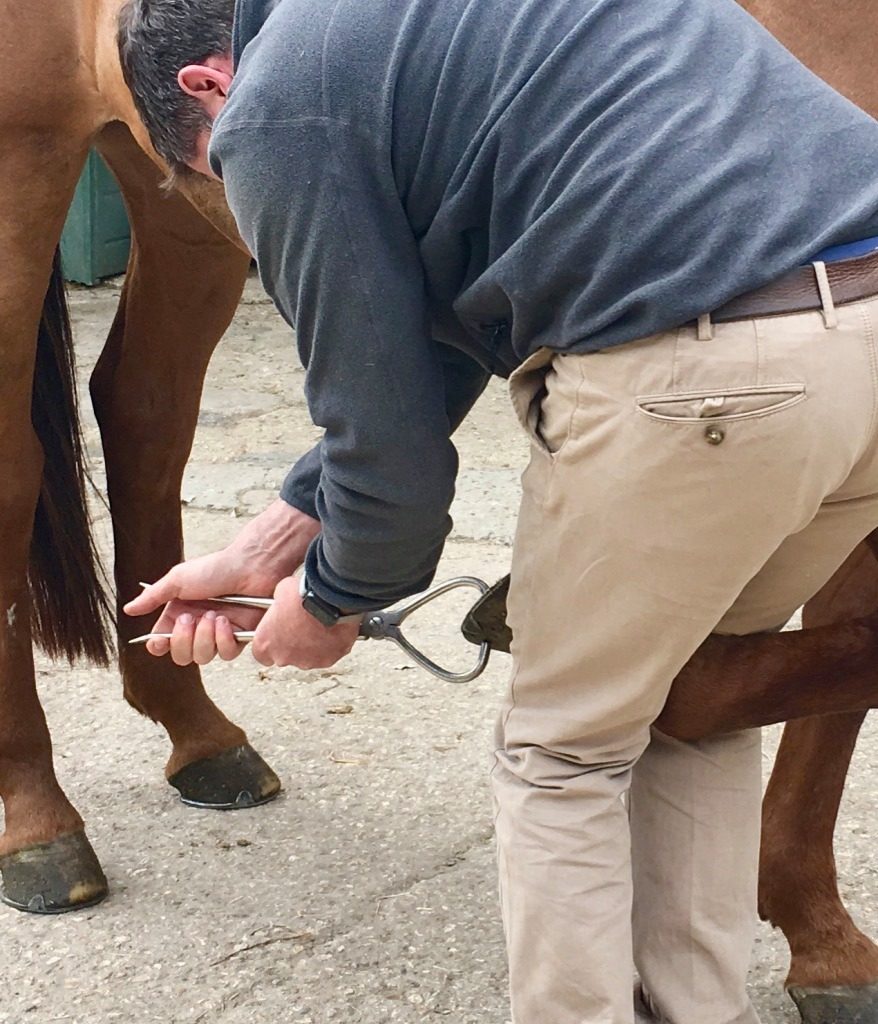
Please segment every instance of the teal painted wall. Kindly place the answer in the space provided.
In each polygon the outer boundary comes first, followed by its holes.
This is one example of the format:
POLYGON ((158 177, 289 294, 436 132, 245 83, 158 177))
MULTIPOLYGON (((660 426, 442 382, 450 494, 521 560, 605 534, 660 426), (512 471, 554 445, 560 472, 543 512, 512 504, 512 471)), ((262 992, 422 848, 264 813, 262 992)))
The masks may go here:
POLYGON ((98 154, 91 151, 75 192, 61 240, 62 268, 67 280, 92 286, 105 277, 123 272, 126 268, 130 243, 130 232, 122 198, 115 180, 98 154))

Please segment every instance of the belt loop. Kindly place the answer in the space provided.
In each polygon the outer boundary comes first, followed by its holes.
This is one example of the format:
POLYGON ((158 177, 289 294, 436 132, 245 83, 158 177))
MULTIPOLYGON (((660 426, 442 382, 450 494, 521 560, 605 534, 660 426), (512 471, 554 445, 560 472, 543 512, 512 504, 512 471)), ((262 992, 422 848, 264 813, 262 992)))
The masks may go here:
POLYGON ((710 312, 699 316, 697 320, 697 340, 702 341, 712 340, 714 336, 714 330, 710 312))
POLYGON ((838 319, 825 263, 821 261, 816 261, 812 264, 816 277, 817 285, 821 300, 825 327, 830 330, 838 327, 838 319))

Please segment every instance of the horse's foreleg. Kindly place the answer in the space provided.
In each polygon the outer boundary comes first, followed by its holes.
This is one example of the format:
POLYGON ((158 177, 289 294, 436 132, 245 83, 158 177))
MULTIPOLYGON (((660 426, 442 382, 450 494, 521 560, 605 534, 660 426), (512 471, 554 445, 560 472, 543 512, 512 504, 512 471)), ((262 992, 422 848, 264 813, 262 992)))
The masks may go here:
POLYGON ((675 680, 667 702, 656 724, 662 731, 678 739, 693 740, 716 734, 808 717, 863 711, 878 706, 878 618, 873 614, 878 605, 878 564, 867 542, 857 548, 810 604, 805 631, 744 636, 712 636, 702 645, 675 680))
MULTIPOLYGON (((0 126, 0 138, 5 138, 3 172, 0 182, 0 250, 4 255, 4 274, 0 284, 0 476, 4 481, 0 494, 0 793, 5 807, 5 831, 0 839, 0 864, 6 901, 24 909, 55 912, 96 901, 106 895, 106 880, 84 834, 82 819, 60 788, 53 769, 51 740, 35 686, 27 576, 32 527, 43 474, 43 452, 32 424, 32 394, 38 327, 68 198, 72 192, 85 149, 76 150, 72 125, 62 136, 39 138, 30 152, 19 128, 0 126)), ((53 321, 40 331, 40 345, 63 326, 53 321)))
POLYGON ((864 712, 795 721, 787 724, 763 804, 763 827, 759 883, 761 916, 782 930, 790 946, 792 960, 786 984, 806 1024, 874 1024, 878 1019, 878 947, 856 927, 838 894, 833 837, 846 776, 864 712))
POLYGON ((182 558, 180 484, 195 430, 202 386, 210 355, 234 315, 249 265, 248 258, 224 239, 180 196, 160 193, 157 174, 120 124, 104 131, 99 147, 122 185, 132 226, 133 249, 119 311, 92 378, 91 391, 103 441, 116 549, 115 571, 119 603, 120 660, 126 699, 137 709, 166 728, 174 746, 165 773, 188 802, 214 806, 243 806, 268 799, 280 789, 276 776, 248 744, 244 732, 226 718, 205 694, 197 667, 180 668, 127 645, 128 638, 148 630, 152 619, 131 620, 121 613, 121 604, 138 592, 138 580, 157 578, 182 558))
MULTIPOLYGON (((793 954, 787 984, 806 1024, 874 1024, 878 1019, 878 947, 855 926, 838 893, 833 841, 839 806, 851 758, 865 711, 791 721, 786 727, 763 804, 763 828, 760 869, 760 913, 783 931, 793 954)), ((806 608, 803 617, 807 632, 842 629, 849 618, 871 614, 878 605, 878 566, 868 543, 859 547, 806 608)), ((827 671, 824 684, 836 697, 845 695, 854 683, 841 667, 834 676, 827 671)), ((871 658, 871 677, 878 690, 878 659, 871 658)), ((862 675, 866 679, 870 665, 862 666, 862 675)))
POLYGON ((866 619, 795 632, 738 637, 712 636, 700 648, 678 676, 656 726, 674 738, 691 741, 718 734, 815 716, 867 711, 878 706, 878 621, 866 619))

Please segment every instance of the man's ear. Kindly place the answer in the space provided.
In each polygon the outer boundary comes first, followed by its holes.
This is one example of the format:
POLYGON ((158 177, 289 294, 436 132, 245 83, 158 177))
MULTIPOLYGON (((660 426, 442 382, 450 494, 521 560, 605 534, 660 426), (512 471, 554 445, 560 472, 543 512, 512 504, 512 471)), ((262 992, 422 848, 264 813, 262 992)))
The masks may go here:
POLYGON ((187 65, 178 72, 177 80, 181 89, 200 103, 211 120, 215 119, 225 103, 233 76, 227 62, 208 57, 207 63, 187 65))

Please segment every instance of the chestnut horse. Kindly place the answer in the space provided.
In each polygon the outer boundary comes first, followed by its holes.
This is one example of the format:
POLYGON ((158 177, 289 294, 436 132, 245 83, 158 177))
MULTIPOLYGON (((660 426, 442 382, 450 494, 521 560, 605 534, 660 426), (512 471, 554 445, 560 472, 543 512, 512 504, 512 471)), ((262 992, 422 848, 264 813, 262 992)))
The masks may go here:
MULTIPOLYGON (((4 5, 3 75, 0 79, 0 369, 0 616, 0 792, 5 808, 5 832, 0 839, 0 863, 7 901, 23 909, 54 912, 98 901, 106 892, 106 880, 83 831, 83 821, 55 780, 49 732, 35 691, 32 638, 52 654, 108 661, 108 642, 100 582, 88 536, 80 446, 75 422, 69 329, 57 261, 57 245, 68 206, 90 144, 98 147, 122 186, 134 235, 129 271, 114 324, 90 383, 103 442, 115 539, 115 582, 121 600, 134 595, 139 578, 156 578, 182 556, 179 492, 182 472, 190 449, 207 361, 234 313, 249 266, 218 186, 198 184, 191 196, 201 212, 179 193, 165 198, 159 188, 162 178, 122 80, 114 36, 119 0, 42 0, 4 5)), ((165 773, 187 802, 225 808, 259 803, 279 791, 278 777, 248 744, 246 735, 209 700, 195 667, 180 669, 124 642, 149 624, 119 617, 119 651, 125 698, 138 710, 165 726, 173 746, 165 773)))
MULTIPOLYGON (((83 479, 72 399, 69 332, 58 275, 57 245, 69 201, 90 145, 96 145, 120 182, 132 227, 132 254, 118 312, 90 385, 104 447, 115 541, 115 583, 120 605, 135 593, 139 577, 156 578, 182 556, 179 486, 193 436, 204 375, 211 353, 234 313, 249 265, 217 186, 204 180, 166 197, 159 189, 162 173, 122 80, 115 43, 115 19, 122 0, 41 0, 4 6, 6 50, 0 94, 0 248, 5 257, 0 289, 0 470, 6 483, 0 500, 0 744, 0 793, 7 813, 0 860, 8 900, 27 910, 61 910, 93 902, 107 890, 100 867, 85 838, 82 820, 56 782, 46 722, 36 696, 31 645, 34 639, 54 654, 107 659, 108 640, 100 615, 103 600, 82 506, 83 479)), ((788 936, 793 956, 788 982, 806 1020, 837 1023, 878 1020, 878 949, 852 925, 836 891, 831 837, 844 779, 864 710, 878 702, 878 682, 870 672, 877 645, 871 620, 854 622, 878 609, 878 563, 863 546, 806 609, 806 625, 822 627, 799 635, 710 640, 676 682, 660 726, 686 739, 796 717, 788 726, 766 798, 761 887, 762 912, 788 936)), ((187 800, 219 807, 265 799, 278 790, 276 777, 204 693, 197 670, 176 668, 124 643, 150 625, 119 616, 118 634, 124 694, 133 707, 166 726, 173 746, 166 774, 187 800)), ((750 0, 744 4, 813 68, 866 109, 878 113, 878 88, 869 64, 878 15, 870 0, 750 0)))

